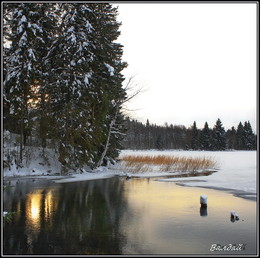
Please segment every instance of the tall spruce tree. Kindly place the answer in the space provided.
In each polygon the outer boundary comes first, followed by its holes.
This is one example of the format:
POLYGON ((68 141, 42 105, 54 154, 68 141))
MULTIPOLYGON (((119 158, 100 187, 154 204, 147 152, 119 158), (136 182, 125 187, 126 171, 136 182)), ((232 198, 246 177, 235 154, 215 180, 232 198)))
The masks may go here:
POLYGON ((21 133, 21 151, 26 143, 27 130, 30 134, 32 126, 29 122, 33 120, 36 136, 40 138, 42 147, 45 147, 47 138, 52 139, 58 144, 59 154, 59 159, 65 170, 69 168, 76 168, 86 164, 92 167, 99 165, 107 158, 115 158, 118 154, 124 130, 121 107, 126 98, 126 93, 122 86, 124 78, 121 72, 126 65, 122 60, 122 45, 115 42, 120 33, 119 29, 120 23, 116 22, 117 14, 117 9, 110 4, 62 3, 54 4, 50 3, 14 4, 6 5, 5 18, 6 24, 10 24, 5 32, 11 42, 11 48, 6 51, 5 66, 4 101, 5 129, 11 128, 13 133, 21 133), (28 116, 33 109, 33 119, 28 116))
POLYGON ((101 134, 100 135, 101 145, 99 145, 97 155, 97 165, 101 165, 104 160, 112 160, 118 156, 119 151, 122 147, 120 144, 123 136, 122 132, 124 131, 122 111, 121 112, 122 105, 127 99, 125 89, 122 88, 122 83, 124 78, 121 72, 126 66, 126 63, 122 61, 123 47, 120 43, 115 42, 120 34, 119 28, 121 24, 116 19, 118 14, 118 10, 110 4, 88 4, 88 6, 95 14, 97 19, 95 19, 92 23, 95 28, 95 37, 98 42, 99 48, 96 48, 95 53, 99 60, 102 60, 97 68, 98 72, 94 74, 94 79, 101 90, 96 94, 99 96, 100 102, 95 111, 100 113, 98 116, 97 125, 100 129, 101 134), (102 105, 102 103, 106 103, 106 108, 102 105))
POLYGON ((91 65, 95 60, 95 56, 93 52, 94 45, 93 41, 93 28, 87 18, 94 13, 83 4, 74 4, 61 4, 60 8, 63 10, 61 21, 59 36, 53 43, 48 54, 53 58, 49 80, 48 96, 51 108, 51 113, 53 129, 52 135, 59 143, 59 161, 63 164, 64 168, 75 168, 82 165, 86 161, 91 165, 94 149, 92 138, 92 134, 95 130, 91 123, 92 109, 92 104, 94 100, 94 90, 95 86, 91 82, 92 70, 91 65))
POLYGON ((199 137, 199 131, 197 127, 196 123, 194 120, 193 126, 191 128, 191 148, 194 150, 198 150, 200 148, 199 137))
POLYGON ((40 67, 42 75, 38 81, 38 100, 35 106, 36 120, 36 135, 39 139, 42 148, 46 147, 47 139, 52 137, 54 129, 52 121, 53 114, 51 108, 52 107, 50 102, 51 98, 51 92, 50 87, 53 87, 51 77, 54 71, 55 56, 54 58, 51 51, 54 43, 59 36, 60 30, 60 26, 62 9, 57 4, 53 3, 47 4, 42 4, 38 7, 41 16, 40 23, 44 30, 43 37, 44 44, 38 46, 37 51, 40 52, 43 58, 40 64, 40 67))
POLYGON ((245 146, 245 150, 252 150, 256 149, 256 145, 255 136, 252 129, 251 125, 249 121, 245 121, 247 122, 244 122, 244 132, 245 146))
POLYGON ((214 125, 212 133, 213 147, 214 150, 225 150, 226 148, 226 143, 225 130, 220 119, 218 118, 215 125, 214 125))
POLYGON ((233 125, 232 128, 228 130, 227 130, 226 134, 227 144, 227 148, 230 149, 236 149, 236 130, 233 125))
POLYGON ((31 134, 33 123, 32 111, 34 107, 35 103, 38 99, 38 88, 39 82, 42 76, 42 71, 40 65, 44 54, 38 49, 42 49, 45 43, 44 38, 44 32, 45 30, 40 22, 42 17, 41 10, 42 5, 33 3, 21 3, 19 4, 9 4, 5 7, 8 8, 9 14, 6 19, 9 28, 7 38, 11 43, 10 47, 7 52, 6 63, 6 75, 4 85, 5 124, 5 128, 20 134, 20 161, 22 164, 23 154, 23 146, 26 145, 28 136, 31 134))
POLYGON ((237 150, 241 150, 245 149, 245 137, 244 128, 242 122, 240 122, 237 127, 236 134, 236 143, 235 145, 237 150))
POLYGON ((208 124, 209 123, 205 122, 204 127, 201 132, 200 137, 200 145, 202 150, 212 150, 211 135, 211 131, 208 126, 208 124))

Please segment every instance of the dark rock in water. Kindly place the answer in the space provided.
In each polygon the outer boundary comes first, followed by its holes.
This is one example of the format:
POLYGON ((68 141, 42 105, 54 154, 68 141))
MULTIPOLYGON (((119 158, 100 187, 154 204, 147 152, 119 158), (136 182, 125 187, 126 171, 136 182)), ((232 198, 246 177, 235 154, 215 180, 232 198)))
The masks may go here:
POLYGON ((126 176, 126 180, 130 180, 132 177, 128 175, 126 176))

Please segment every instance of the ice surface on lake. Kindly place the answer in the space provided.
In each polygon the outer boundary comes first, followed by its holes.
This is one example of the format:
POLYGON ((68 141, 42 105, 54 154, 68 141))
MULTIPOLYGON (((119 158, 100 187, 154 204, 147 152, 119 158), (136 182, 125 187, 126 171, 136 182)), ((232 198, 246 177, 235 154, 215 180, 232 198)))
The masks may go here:
POLYGON ((160 181, 175 181, 177 182, 181 180, 182 184, 190 186, 195 186, 210 187, 231 189, 244 191, 252 193, 256 193, 256 182, 257 160, 257 151, 181 151, 175 150, 167 151, 130 151, 126 150, 121 153, 121 155, 125 155, 129 154, 136 155, 165 155, 185 157, 209 157, 214 159, 218 163, 219 167, 218 171, 208 176, 204 176, 196 177, 196 180, 192 181, 192 177, 188 178, 184 178, 160 179, 160 181))

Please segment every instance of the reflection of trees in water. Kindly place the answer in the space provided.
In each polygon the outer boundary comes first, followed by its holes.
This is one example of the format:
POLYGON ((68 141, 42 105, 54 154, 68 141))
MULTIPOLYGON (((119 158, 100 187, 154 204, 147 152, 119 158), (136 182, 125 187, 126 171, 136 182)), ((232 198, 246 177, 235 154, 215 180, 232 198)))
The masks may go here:
POLYGON ((64 184, 60 191, 60 199, 57 211, 55 215, 54 230, 56 237, 60 239, 60 246, 61 250, 57 251, 66 254, 79 254, 121 254, 121 243, 124 237, 119 233, 120 220, 121 216, 126 210, 126 203, 123 197, 123 185, 118 179, 114 178, 115 179, 98 180, 86 182, 79 182, 71 184, 64 184))
MULTIPOLYGON (((53 194, 51 200, 48 191, 41 191, 41 196, 38 202, 40 206, 39 213, 38 228, 28 226, 28 220, 29 213, 27 205, 30 198, 29 194, 26 198, 20 198, 18 202, 20 206, 20 211, 15 221, 5 227, 5 239, 4 243, 5 254, 24 254, 28 253, 39 254, 121 254, 122 247, 124 243, 124 237, 120 232, 120 219, 127 210, 127 205, 124 196, 124 184, 116 177, 111 179, 100 180, 63 184, 60 185, 53 194)), ((16 202, 15 206, 19 205, 16 202)))
POLYGON ((4 192, 4 209, 10 212, 15 212, 15 215, 10 223, 5 224, 4 229, 4 254, 25 254, 32 253, 33 243, 35 239, 37 239, 38 234, 42 221, 46 219, 47 212, 42 215, 44 208, 41 202, 45 201, 44 206, 49 199, 49 194, 47 195, 53 187, 53 182, 45 180, 23 179, 17 179, 4 182, 8 185, 4 192))

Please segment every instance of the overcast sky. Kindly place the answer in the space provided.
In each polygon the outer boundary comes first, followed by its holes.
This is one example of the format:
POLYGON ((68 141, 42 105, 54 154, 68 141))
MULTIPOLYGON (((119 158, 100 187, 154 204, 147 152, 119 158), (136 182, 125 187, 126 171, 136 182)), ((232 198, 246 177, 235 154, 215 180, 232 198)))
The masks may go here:
POLYGON ((123 22, 120 28, 121 34, 118 40, 124 47, 123 60, 128 63, 128 67, 123 72, 126 78, 135 75, 135 84, 146 89, 146 90, 128 104, 128 108, 135 110, 130 113, 132 117, 144 122, 149 119, 150 123, 163 124, 184 125, 188 127, 196 120, 198 128, 202 128, 206 120, 211 128, 219 117, 226 130, 240 123, 249 120, 254 130, 256 129, 257 95, 256 64, 257 60, 256 55, 256 3, 239 3, 226 4, 200 3, 189 4, 179 3, 149 3, 143 4, 135 3, 117 4, 119 12, 118 21, 123 22))

